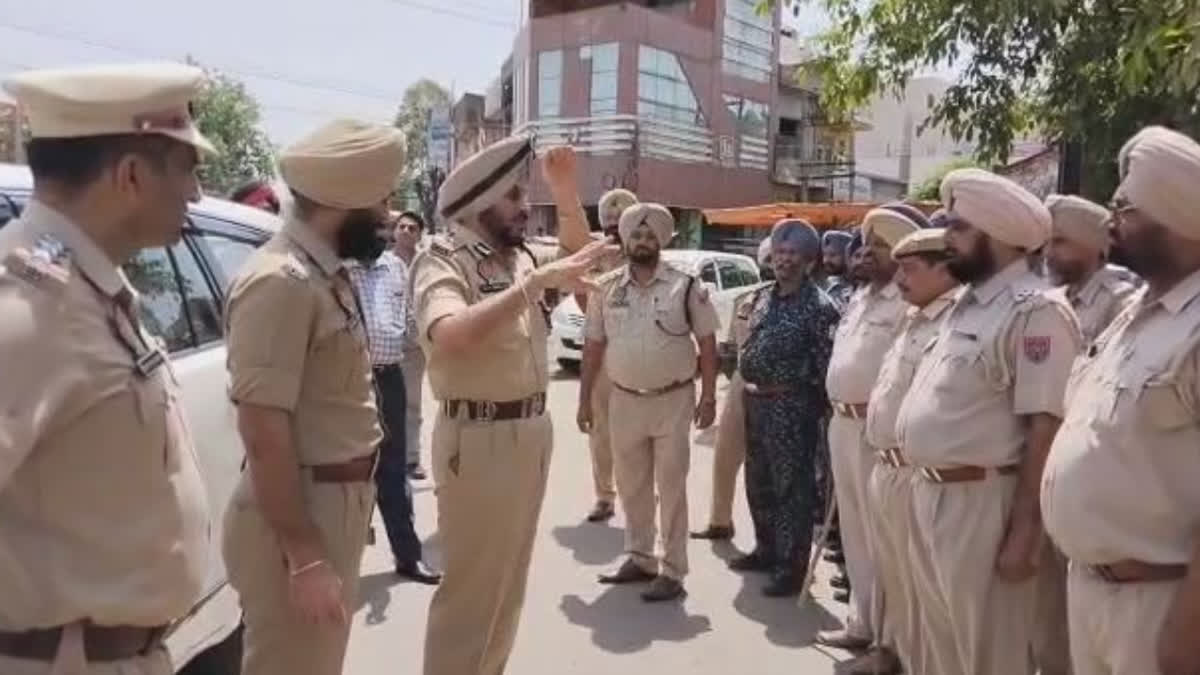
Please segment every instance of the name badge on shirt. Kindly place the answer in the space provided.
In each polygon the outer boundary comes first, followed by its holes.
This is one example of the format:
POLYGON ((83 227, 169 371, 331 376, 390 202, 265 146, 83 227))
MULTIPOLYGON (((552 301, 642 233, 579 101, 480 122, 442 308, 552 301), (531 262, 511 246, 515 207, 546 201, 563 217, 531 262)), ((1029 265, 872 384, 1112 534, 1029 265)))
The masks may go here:
POLYGON ((627 288, 624 286, 620 286, 614 290, 610 297, 609 304, 610 307, 625 307, 629 306, 627 294, 627 288))
POLYGON ((496 281, 489 281, 489 282, 482 284, 478 287, 479 292, 483 294, 489 294, 499 292, 505 290, 511 286, 510 282, 496 281))

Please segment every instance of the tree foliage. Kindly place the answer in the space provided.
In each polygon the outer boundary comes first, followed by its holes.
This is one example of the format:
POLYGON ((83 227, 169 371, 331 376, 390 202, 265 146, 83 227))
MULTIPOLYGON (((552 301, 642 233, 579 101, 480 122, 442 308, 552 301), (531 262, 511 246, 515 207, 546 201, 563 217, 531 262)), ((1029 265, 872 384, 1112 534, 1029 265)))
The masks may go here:
POLYGON ((428 79, 421 79, 409 86, 405 91, 393 125, 403 132, 406 140, 407 154, 400 186, 402 190, 415 196, 428 226, 432 227, 435 221, 436 194, 446 175, 428 162, 427 135, 431 112, 435 107, 450 105, 450 93, 438 83, 428 79))
MULTIPOLYGON (((1115 181, 1115 157, 1121 143, 1140 127, 1157 122, 1195 134, 1200 128, 1197 88, 1200 83, 1200 4, 1193 0, 918 0, 806 0, 820 3, 831 19, 832 28, 816 40, 821 58, 807 66, 823 79, 822 102, 831 116, 846 116, 880 93, 899 93, 914 74, 950 68, 958 74, 925 123, 946 129, 954 137, 975 143, 980 161, 990 163, 1006 160, 1015 138, 1030 133, 1083 146, 1084 191, 1105 200, 1115 181)), ((768 9, 778 0, 763 2, 768 9)))
POLYGON ((940 201, 940 186, 945 176, 953 170, 964 168, 978 167, 979 163, 970 158, 961 158, 949 162, 937 168, 933 174, 910 191, 909 198, 921 201, 940 201))
POLYGON ((200 179, 205 191, 213 194, 224 195, 240 184, 251 179, 268 179, 274 176, 274 152, 268 137, 260 128, 260 110, 257 102, 241 82, 214 70, 206 69, 207 80, 200 94, 194 101, 194 114, 200 131, 217 147, 218 155, 205 158, 200 169, 200 179))

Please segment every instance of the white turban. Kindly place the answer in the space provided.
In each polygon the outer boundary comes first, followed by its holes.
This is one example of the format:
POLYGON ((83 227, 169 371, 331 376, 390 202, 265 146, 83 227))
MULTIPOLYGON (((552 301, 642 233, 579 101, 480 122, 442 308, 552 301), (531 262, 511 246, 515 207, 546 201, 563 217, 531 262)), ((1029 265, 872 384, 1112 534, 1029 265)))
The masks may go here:
POLYGON ((1048 240, 1051 227, 1051 216, 1043 203, 1031 193, 1011 180, 981 169, 968 168, 955 170, 946 175, 941 186, 941 197, 946 210, 964 219, 972 226, 1005 244, 1030 251, 1040 248, 1048 240))
MULTIPOLYGON (((917 217, 895 208, 885 207, 873 209, 866 214, 861 229, 864 242, 868 242, 872 233, 884 242, 889 248, 893 247, 906 236, 922 228, 922 224, 917 221, 917 217)), ((921 220, 925 221, 922 214, 921 220)))
POLYGON ((756 258, 757 262, 760 267, 768 267, 770 263, 771 241, 769 237, 763 239, 758 246, 756 258))
POLYGON ((1052 229, 1054 234, 1102 253, 1108 253, 1110 242, 1108 229, 1109 211, 1101 205, 1077 196, 1067 196, 1054 194, 1049 196, 1045 203, 1052 216, 1052 229))
POLYGON ((617 188, 607 192, 599 198, 597 209, 601 227, 606 227, 607 216, 611 212, 615 212, 611 217, 619 221, 620 216, 625 210, 639 201, 636 195, 628 190, 617 188))
POLYGON ((670 211, 663 205, 652 203, 638 203, 626 209, 621 215, 618 228, 621 241, 628 242, 636 229, 643 225, 648 226, 654 234, 660 246, 664 248, 670 243, 674 235, 675 221, 670 211))
POLYGON ((1120 153, 1126 160, 1127 172, 1117 192, 1154 221, 1191 240, 1200 240, 1200 145, 1185 135, 1159 127, 1153 127, 1140 133, 1128 142, 1120 153))

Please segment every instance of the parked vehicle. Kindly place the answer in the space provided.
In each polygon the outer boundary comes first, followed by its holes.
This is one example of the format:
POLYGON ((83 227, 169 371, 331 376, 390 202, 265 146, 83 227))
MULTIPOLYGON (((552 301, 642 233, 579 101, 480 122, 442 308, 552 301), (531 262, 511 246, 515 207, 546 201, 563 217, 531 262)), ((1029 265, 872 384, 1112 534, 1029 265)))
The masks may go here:
MULTIPOLYGON (((701 250, 666 249, 662 251, 662 260, 688 273, 697 275, 703 285, 709 292, 722 325, 718 332, 718 344, 726 342, 734 304, 737 298, 761 282, 758 266, 752 258, 739 254, 701 250)), ((565 369, 573 371, 579 368, 582 356, 584 316, 573 296, 567 296, 555 309, 551 316, 551 355, 565 369)))
MULTIPOLYGON (((165 340, 181 385, 183 403, 194 439, 212 511, 212 543, 209 573, 203 596, 167 638, 167 646, 180 673, 191 675, 207 673, 234 674, 240 671, 240 610, 237 596, 228 584, 220 550, 222 517, 239 477, 243 452, 227 390, 222 316, 225 294, 234 275, 248 256, 282 226, 279 218, 264 211, 208 197, 190 206, 183 239, 171 248, 146 249, 122 267, 139 294, 142 325, 165 340)), ((27 167, 0 163, 0 229, 20 212, 32 192, 32 178, 27 167)))

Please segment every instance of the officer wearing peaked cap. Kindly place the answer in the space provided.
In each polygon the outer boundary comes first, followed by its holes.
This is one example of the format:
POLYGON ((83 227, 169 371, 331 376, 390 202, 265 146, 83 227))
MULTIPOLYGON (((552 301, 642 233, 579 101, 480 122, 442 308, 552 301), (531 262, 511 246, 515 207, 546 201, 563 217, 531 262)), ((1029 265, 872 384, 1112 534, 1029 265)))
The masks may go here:
MULTIPOLYGON (((430 384, 439 406, 432 437, 432 462, 445 567, 443 581, 431 601, 427 626, 424 666, 426 675, 497 675, 503 672, 516 635, 551 452, 551 424, 546 414, 548 325, 540 302, 545 289, 574 289, 599 256, 610 251, 605 242, 595 242, 561 260, 559 251, 524 245, 524 234, 529 215, 526 199, 527 175, 535 149, 528 137, 516 136, 488 147, 452 171, 439 191, 438 212, 453 224, 450 236, 437 236, 414 260, 410 276, 419 337, 427 356, 430 384)), ((563 248, 570 250, 589 239, 584 220, 567 219, 573 230, 559 232, 563 248)), ((558 204, 559 209, 579 207, 575 204, 558 204)))
POLYGON ((403 138, 392 128, 348 119, 326 124, 284 151, 278 163, 293 199, 282 230, 250 257, 231 284, 226 317, 230 396, 235 405, 248 463, 225 514, 223 551, 231 585, 239 591, 245 626, 242 672, 248 675, 335 675, 341 672, 375 491, 372 479, 381 434, 362 313, 343 261, 376 259, 385 247, 377 232, 388 217, 386 201, 405 158, 403 138))
POLYGON ((1132 270, 1146 279, 1129 306, 1078 360, 1066 392, 1066 417, 1054 441, 1041 484, 1041 505, 1049 535, 1069 560, 1067 599, 1073 669, 1079 675, 1168 675, 1199 672, 1200 598, 1196 570, 1200 568, 1200 456, 1200 302, 1200 146, 1192 138, 1154 126, 1138 134, 1122 150, 1126 171, 1113 199, 1114 235, 1132 270))
POLYGON ((16 675, 59 673, 166 675, 174 670, 161 642, 167 625, 185 614, 196 603, 210 567, 209 510, 172 370, 154 337, 142 330, 134 304, 136 294, 118 265, 144 248, 172 245, 180 239, 188 202, 200 198, 195 170, 200 152, 212 149, 187 112, 203 78, 200 70, 170 63, 28 71, 3 83, 27 115, 32 138, 27 147, 35 194, 23 214, 0 233, 0 353, 5 354, 0 396, 0 599, 0 672, 16 675))
POLYGON ((1072 311, 1061 294, 1049 292, 1048 284, 1030 270, 1024 254, 1043 245, 1049 236, 1052 218, 1041 201, 1012 181, 979 169, 962 169, 947 174, 940 188, 947 211, 946 239, 950 273, 965 284, 921 361, 897 413, 896 438, 903 456, 918 470, 912 491, 914 522, 910 561, 923 609, 922 631, 936 672, 1011 675, 1032 672, 1029 661, 1034 600, 1034 577, 1044 535, 1035 498, 1045 456, 1062 416, 1063 389, 1081 341, 1072 311))

